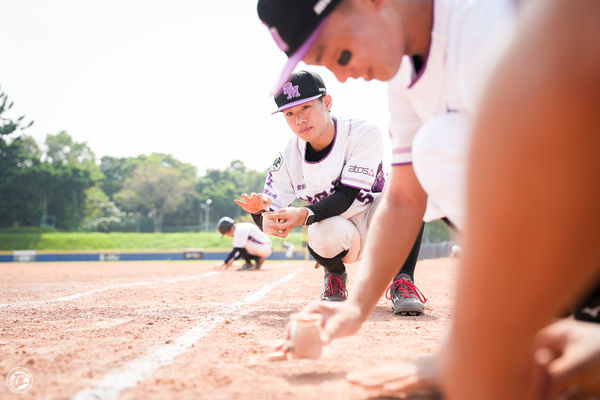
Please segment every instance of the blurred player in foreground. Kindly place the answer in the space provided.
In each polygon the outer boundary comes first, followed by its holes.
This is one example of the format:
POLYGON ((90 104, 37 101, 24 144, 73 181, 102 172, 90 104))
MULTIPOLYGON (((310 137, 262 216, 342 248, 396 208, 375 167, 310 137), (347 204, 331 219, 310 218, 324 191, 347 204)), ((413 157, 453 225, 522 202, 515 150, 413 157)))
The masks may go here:
POLYGON ((223 235, 233 238, 232 242, 233 248, 224 261, 217 269, 226 269, 230 267, 234 261, 241 258, 247 262, 236 270, 256 270, 260 269, 265 259, 271 254, 272 250, 271 239, 253 224, 244 222, 236 223, 230 217, 222 217, 217 224, 217 230, 223 235))
MULTIPOLYGON (((436 358, 419 359, 403 376, 396 363, 396 374, 389 374, 390 369, 353 374, 348 379, 365 386, 378 387, 395 394, 428 387, 440 387, 448 399, 600 399, 600 325, 568 319, 554 322, 554 317, 586 296, 600 276, 600 159, 598 155, 600 144, 600 2, 585 0, 546 0, 525 4, 521 24, 514 41, 498 66, 484 97, 475 127, 469 164, 467 215, 455 314, 450 334, 436 358)), ((592 317, 597 316, 597 304, 582 308, 592 317)))
MULTIPOLYGON (((332 100, 320 76, 314 72, 301 71, 294 73, 275 98, 278 109, 274 112, 281 112, 294 135, 272 165, 265 184, 263 194, 242 195, 242 199, 235 202, 251 214, 259 226, 270 226, 268 233, 285 238, 291 230, 299 225, 308 225, 308 249, 317 262, 325 268, 324 290, 321 300, 344 301, 347 295, 346 284, 347 273, 345 264, 356 262, 362 252, 373 213, 377 206, 385 181, 382 162, 383 150, 382 135, 376 126, 360 120, 331 117, 332 100), (306 207, 289 207, 295 199, 302 199, 311 204, 306 207)), ((401 314, 420 314, 425 307, 420 293, 413 283, 413 276, 422 234, 422 227, 412 245, 411 254, 390 289, 394 312, 401 314)))

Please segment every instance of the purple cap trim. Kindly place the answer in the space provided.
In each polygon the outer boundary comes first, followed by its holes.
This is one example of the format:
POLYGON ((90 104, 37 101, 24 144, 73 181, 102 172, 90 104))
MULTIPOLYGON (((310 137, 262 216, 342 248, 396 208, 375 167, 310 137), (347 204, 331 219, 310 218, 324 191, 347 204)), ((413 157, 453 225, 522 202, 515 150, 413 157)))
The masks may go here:
POLYGON ((302 99, 286 104, 273 112, 271 113, 274 114, 280 112, 298 105, 303 104, 323 96, 322 94, 318 94, 320 95, 313 96, 308 98, 302 99))
POLYGON ((303 44, 299 47, 297 51, 289 57, 274 86, 271 91, 270 96, 275 96, 281 91, 283 86, 289 79, 297 64, 303 59, 313 46, 324 27, 325 24, 328 18, 326 16, 319 24, 303 44))
POLYGON ((285 52, 288 51, 289 47, 281 37, 275 27, 273 27, 269 29, 269 31, 273 38, 280 49, 285 52))

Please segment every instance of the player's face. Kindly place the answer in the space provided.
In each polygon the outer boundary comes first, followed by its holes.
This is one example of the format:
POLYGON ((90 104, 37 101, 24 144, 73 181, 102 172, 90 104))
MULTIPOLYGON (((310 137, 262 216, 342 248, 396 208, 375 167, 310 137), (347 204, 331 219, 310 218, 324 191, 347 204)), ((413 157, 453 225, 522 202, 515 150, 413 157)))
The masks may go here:
POLYGON ((396 73, 399 68, 403 53, 404 45, 397 40, 399 34, 391 31, 382 16, 382 11, 361 5, 360 8, 346 9, 332 12, 324 28, 316 42, 304 59, 305 64, 322 65, 332 71, 340 82, 344 82, 348 78, 362 78, 367 81, 374 79, 385 81, 390 80, 396 73))
POLYGON ((307 142, 317 142, 323 135, 327 127, 328 122, 330 121, 329 110, 331 106, 330 96, 327 95, 322 98, 313 100, 285 110, 283 111, 287 124, 298 137, 307 142))

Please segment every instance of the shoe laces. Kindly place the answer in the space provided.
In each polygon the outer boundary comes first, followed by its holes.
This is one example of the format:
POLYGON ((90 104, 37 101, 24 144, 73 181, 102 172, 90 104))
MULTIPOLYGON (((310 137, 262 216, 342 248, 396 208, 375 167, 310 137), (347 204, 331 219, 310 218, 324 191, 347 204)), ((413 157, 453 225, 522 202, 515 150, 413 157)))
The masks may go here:
POLYGON ((422 303, 426 303, 427 299, 417 287, 409 280, 401 278, 391 283, 388 287, 386 291, 386 298, 391 300, 393 296, 396 292, 400 292, 400 295, 404 298, 410 298, 416 296, 422 303))
POLYGON ((328 279, 324 294, 325 296, 340 295, 347 299, 348 293, 344 284, 339 276, 328 275, 327 278, 328 279))

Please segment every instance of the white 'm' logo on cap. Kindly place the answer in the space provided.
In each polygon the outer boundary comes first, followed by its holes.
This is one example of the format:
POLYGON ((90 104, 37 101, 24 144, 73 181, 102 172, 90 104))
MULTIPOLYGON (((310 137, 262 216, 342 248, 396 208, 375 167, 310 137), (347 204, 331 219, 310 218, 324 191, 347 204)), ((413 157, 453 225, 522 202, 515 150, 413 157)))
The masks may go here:
POLYGON ((283 94, 288 96, 287 97, 288 101, 289 100, 295 97, 300 97, 299 90, 299 86, 297 85, 292 85, 292 83, 291 82, 287 82, 283 88, 283 94))

